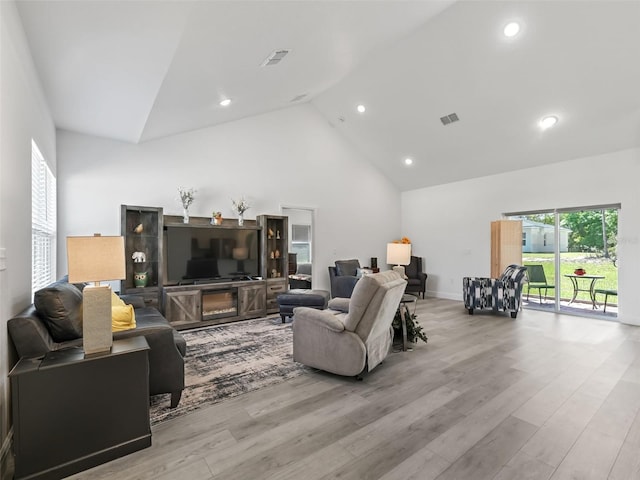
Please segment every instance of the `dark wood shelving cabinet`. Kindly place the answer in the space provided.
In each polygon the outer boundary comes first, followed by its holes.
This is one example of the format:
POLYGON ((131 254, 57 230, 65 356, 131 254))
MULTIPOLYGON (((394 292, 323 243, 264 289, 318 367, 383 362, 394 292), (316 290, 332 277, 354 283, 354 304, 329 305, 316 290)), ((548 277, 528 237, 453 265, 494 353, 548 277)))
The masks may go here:
POLYGON ((278 312, 277 295, 287 291, 288 279, 288 217, 284 216, 266 215, 258 215, 257 220, 258 224, 261 229, 261 264, 262 276, 266 281, 266 305, 267 313, 273 313, 278 312))
POLYGON ((124 238, 125 246, 126 278, 121 281, 121 294, 134 294, 142 296, 148 305, 158 306, 160 300, 163 283, 163 252, 162 247, 163 225, 163 209, 159 207, 121 205, 121 233, 124 238))
POLYGON ((121 293, 141 295, 147 304, 158 307, 173 326, 179 329, 184 329, 254 318, 278 311, 277 295, 286 291, 288 287, 288 220, 287 216, 259 215, 255 221, 247 219, 243 227, 238 227, 236 219, 224 219, 221 225, 212 225, 209 217, 191 217, 188 224, 182 224, 182 217, 164 215, 161 207, 121 205, 121 232, 125 240, 126 277, 121 283, 121 293), (176 282, 168 283, 165 275, 167 266, 164 256, 165 226, 192 227, 225 230, 245 229, 257 231, 260 236, 260 280, 198 282, 188 285, 176 282))

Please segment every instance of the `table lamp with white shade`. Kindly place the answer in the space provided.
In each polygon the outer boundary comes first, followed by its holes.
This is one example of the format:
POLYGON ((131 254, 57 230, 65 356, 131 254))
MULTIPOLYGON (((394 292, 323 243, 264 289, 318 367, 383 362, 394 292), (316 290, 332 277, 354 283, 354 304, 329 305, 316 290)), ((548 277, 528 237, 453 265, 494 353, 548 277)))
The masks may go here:
POLYGON ((411 244, 405 243, 389 243, 387 246, 387 263, 393 265, 394 265, 393 270, 401 274, 403 278, 406 278, 404 266, 409 264, 411 259, 411 244))
POLYGON ((94 282, 94 284, 85 286, 83 290, 83 348, 86 355, 109 352, 112 345, 112 334, 111 289, 109 285, 101 285, 100 282, 125 279, 126 275, 124 247, 124 238, 120 236, 103 236, 96 234, 92 236, 73 236, 67 237, 67 252, 69 283, 75 283, 94 282))

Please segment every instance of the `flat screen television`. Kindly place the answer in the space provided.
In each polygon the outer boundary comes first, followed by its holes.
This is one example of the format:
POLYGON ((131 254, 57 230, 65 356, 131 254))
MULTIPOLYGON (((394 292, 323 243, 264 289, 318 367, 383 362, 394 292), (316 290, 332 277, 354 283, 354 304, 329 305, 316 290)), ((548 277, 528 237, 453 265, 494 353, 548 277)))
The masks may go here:
POLYGON ((203 226, 175 225, 166 225, 164 229, 164 248, 166 267, 165 284, 170 285, 246 279, 260 275, 259 254, 259 231, 254 228, 219 228, 203 226))

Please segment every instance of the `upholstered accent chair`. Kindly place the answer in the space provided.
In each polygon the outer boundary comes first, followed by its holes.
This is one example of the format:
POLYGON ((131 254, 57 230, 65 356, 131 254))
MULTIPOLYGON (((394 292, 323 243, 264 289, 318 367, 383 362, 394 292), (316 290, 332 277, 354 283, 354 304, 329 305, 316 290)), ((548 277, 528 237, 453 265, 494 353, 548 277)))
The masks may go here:
POLYGON ((407 283, 406 293, 414 293, 424 298, 426 289, 426 283, 428 275, 423 270, 422 257, 412 256, 409 265, 405 266, 405 274, 407 277, 408 285, 407 283))
POLYGON ((305 307, 294 308, 293 327, 293 359, 303 364, 339 375, 358 377, 366 371, 370 371, 383 361, 390 349, 393 341, 393 330, 391 326, 406 286, 406 281, 396 271, 387 271, 364 276, 355 285, 351 298, 335 298, 329 301, 329 309, 321 310, 305 307))
POLYGON ((463 278, 463 293, 465 306, 471 316, 475 309, 490 309, 496 311, 502 311, 509 312, 512 318, 516 318, 521 305, 521 297, 523 284, 527 281, 526 275, 527 267, 516 265, 509 265, 500 278, 467 277, 463 278))
POLYGON ((328 266, 330 280, 331 296, 333 298, 339 297, 344 298, 350 298, 356 283, 359 279, 357 273, 360 268, 359 260, 355 259, 348 260, 335 260, 335 266, 328 266))

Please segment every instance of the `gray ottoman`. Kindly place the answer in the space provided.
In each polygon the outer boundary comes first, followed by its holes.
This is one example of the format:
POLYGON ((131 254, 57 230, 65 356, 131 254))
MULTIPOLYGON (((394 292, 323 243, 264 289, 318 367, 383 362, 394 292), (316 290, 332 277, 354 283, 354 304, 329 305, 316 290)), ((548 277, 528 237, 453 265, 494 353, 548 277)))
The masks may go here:
POLYGON ((279 306, 279 312, 282 319, 282 323, 284 323, 287 316, 292 317, 294 308, 301 306, 309 307, 319 309, 326 309, 330 295, 328 291, 322 290, 298 289, 292 289, 285 293, 279 294, 277 297, 277 302, 279 306))

